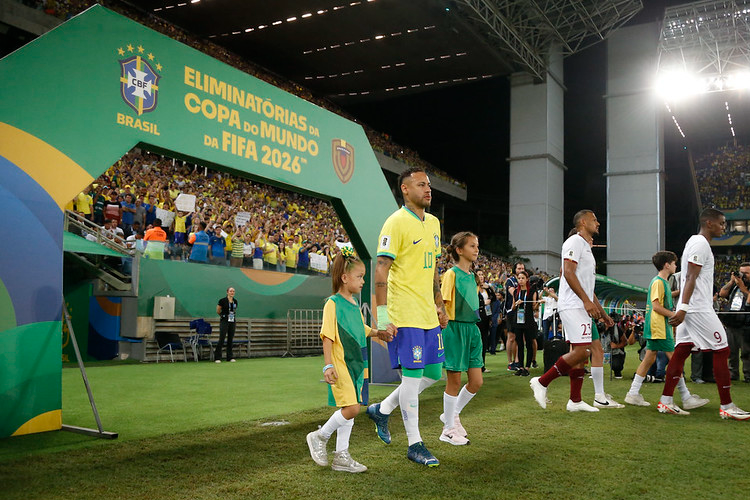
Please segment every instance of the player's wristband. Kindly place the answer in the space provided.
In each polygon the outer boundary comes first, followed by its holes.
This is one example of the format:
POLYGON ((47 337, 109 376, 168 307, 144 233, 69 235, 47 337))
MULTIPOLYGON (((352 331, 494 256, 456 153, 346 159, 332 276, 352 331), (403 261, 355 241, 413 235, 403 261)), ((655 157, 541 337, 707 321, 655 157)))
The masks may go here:
POLYGON ((685 303, 681 303, 677 306, 677 310, 680 311, 688 312, 689 306, 689 305, 685 303))
POLYGON ((386 326, 391 323, 390 322, 387 311, 387 305, 379 305, 376 309, 378 328, 380 330, 386 330, 386 326))
POLYGON ((323 367, 323 373, 325 373, 329 368, 333 368, 335 366, 332 364, 328 364, 323 367))

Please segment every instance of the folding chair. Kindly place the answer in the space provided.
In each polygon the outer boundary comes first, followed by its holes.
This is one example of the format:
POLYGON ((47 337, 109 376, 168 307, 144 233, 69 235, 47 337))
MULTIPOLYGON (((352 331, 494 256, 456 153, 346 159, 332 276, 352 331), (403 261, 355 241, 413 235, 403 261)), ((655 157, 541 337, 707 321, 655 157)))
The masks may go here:
POLYGON ((203 347, 208 347, 210 354, 210 360, 214 361, 214 352, 210 337, 212 330, 212 326, 202 318, 193 320, 189 324, 191 330, 197 332, 188 339, 188 340, 193 352, 194 360, 197 362, 199 358, 203 347))
POLYGON ((185 346, 178 333, 157 332, 155 336, 159 348, 156 354, 158 364, 161 352, 169 352, 170 354, 171 362, 174 362, 174 351, 177 349, 182 349, 183 353, 183 360, 187 362, 185 346))

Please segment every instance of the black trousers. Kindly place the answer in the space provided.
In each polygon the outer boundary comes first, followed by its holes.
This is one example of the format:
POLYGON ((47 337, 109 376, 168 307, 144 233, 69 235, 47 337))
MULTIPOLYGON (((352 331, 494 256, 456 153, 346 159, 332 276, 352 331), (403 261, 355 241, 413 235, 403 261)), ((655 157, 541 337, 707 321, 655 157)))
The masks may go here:
POLYGON ((216 347, 214 357, 215 360, 221 360, 223 347, 226 339, 227 344, 226 349, 227 357, 227 361, 233 359, 233 340, 235 332, 236 323, 223 319, 220 320, 220 332, 219 341, 216 347))
POLYGON ((536 322, 532 322, 522 325, 518 324, 514 325, 518 350, 519 365, 528 368, 530 367, 533 359, 533 348, 537 333, 536 322), (526 360, 524 354, 524 346, 526 351, 526 360))

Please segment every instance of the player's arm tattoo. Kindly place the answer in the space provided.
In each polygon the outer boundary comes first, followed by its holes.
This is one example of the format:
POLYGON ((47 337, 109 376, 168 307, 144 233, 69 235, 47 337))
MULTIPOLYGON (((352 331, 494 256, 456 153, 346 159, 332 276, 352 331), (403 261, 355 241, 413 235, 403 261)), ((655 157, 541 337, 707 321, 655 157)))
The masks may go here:
POLYGON ((378 256, 376 265, 374 281, 375 289, 376 305, 387 305, 387 286, 388 278, 393 259, 383 256, 378 256))
POLYGON ((434 301, 437 308, 443 312, 446 312, 444 302, 442 296, 438 271, 436 266, 434 275, 433 286, 434 301))

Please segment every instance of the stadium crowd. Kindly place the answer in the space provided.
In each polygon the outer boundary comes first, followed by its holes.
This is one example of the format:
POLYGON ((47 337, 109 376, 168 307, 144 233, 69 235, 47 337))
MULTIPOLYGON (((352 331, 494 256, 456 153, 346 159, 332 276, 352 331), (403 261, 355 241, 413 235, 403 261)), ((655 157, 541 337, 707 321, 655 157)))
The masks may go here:
MULTIPOLYGON (((194 48, 208 55, 285 91, 355 122, 360 123, 357 119, 330 101, 314 95, 309 89, 275 74, 270 71, 244 59, 217 44, 192 34, 164 21, 155 15, 143 13, 117 0, 19 0, 24 4, 60 19, 66 20, 93 5, 99 3, 122 14, 171 38, 194 48)), ((389 134, 379 132, 361 123, 373 149, 410 166, 421 166, 431 175, 465 189, 466 185, 421 158, 418 153, 393 141, 389 134)))
POLYGON ((107 224, 108 230, 121 232, 124 238, 149 240, 148 230, 160 225, 165 231, 162 256, 147 252, 148 257, 207 262, 222 265, 249 266, 283 271, 290 270, 324 272, 339 250, 349 239, 332 206, 324 201, 284 191, 234 176, 137 150, 127 154, 69 203, 67 209, 74 210, 98 225, 107 224), (194 210, 182 211, 177 209, 180 194, 196 196, 194 210), (208 248, 202 252, 196 251, 203 246, 201 233, 205 233, 208 248))
POLYGON ((742 145, 727 145, 707 154, 700 156, 695 162, 695 171, 697 183, 699 187, 702 206, 712 206, 721 210, 745 208, 745 202, 750 194, 750 148, 742 145))

